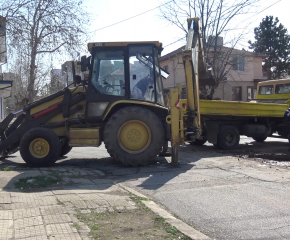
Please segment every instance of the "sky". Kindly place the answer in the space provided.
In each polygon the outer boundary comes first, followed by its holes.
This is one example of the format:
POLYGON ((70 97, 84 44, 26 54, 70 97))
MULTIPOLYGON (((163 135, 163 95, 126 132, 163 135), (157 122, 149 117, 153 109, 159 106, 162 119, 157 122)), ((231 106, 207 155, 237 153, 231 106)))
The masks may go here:
MULTIPOLYGON (((94 18, 90 24, 89 29, 92 34, 90 42, 121 41, 159 41, 163 43, 164 51, 163 49, 162 55, 166 54, 180 47, 185 44, 185 40, 176 42, 180 38, 184 37, 184 33, 175 26, 171 25, 165 20, 161 18, 158 6, 160 6, 161 2, 157 0, 108 0, 104 1, 98 0, 87 0, 88 11, 91 13, 94 18), (129 18, 132 18, 130 20, 122 21, 129 18)), ((287 28, 290 34, 290 23, 289 19, 290 9, 290 0, 261 0, 260 5, 257 9, 253 9, 253 12, 235 21, 236 26, 243 25, 247 25, 247 34, 240 44, 247 49, 248 45, 248 40, 254 40, 254 28, 257 27, 263 18, 268 15, 272 15, 279 18, 280 22, 287 28)))
MULTIPOLYGON (((88 12, 91 14, 92 18, 89 24, 89 31, 91 35, 88 42, 104 42, 127 41, 159 41, 163 43, 164 48, 162 55, 169 53, 186 44, 186 40, 177 41, 185 36, 183 31, 162 18, 160 14, 159 6, 166 2, 170 2, 171 0, 140 0, 84 0, 88 12)), ((272 15, 279 18, 280 22, 288 29, 290 35, 290 23, 289 19, 290 11, 290 0, 260 0, 259 6, 248 14, 236 19, 233 23, 233 27, 238 29, 246 25, 245 37, 240 42, 239 48, 243 48, 248 49, 248 40, 254 40, 254 28, 259 26, 259 24, 265 16, 272 15)), ((54 68, 59 68, 62 63, 72 59, 64 54, 54 61, 54 68)), ((223 36, 225 42, 229 35, 238 34, 239 29, 235 34, 234 31, 223 36)), ((81 55, 89 55, 89 52, 81 52, 81 55)), ((4 64, 4 71, 8 68, 8 64, 4 64)))

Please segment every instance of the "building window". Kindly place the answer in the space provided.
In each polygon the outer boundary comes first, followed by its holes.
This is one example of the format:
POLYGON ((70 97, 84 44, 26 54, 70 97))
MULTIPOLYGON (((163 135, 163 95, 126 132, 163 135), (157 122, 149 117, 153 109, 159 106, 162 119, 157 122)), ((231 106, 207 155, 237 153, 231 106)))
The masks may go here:
POLYGON ((232 100, 235 101, 242 101, 242 87, 238 86, 239 87, 232 87, 232 100))
POLYGON ((238 57, 234 57, 233 60, 233 70, 236 71, 244 71, 245 67, 245 60, 243 56, 236 56, 238 57))

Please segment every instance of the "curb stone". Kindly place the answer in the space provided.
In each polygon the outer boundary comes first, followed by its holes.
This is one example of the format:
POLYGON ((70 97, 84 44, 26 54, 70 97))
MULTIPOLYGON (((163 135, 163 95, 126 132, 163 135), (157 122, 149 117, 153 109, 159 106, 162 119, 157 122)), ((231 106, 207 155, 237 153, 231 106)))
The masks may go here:
MULTIPOLYGON (((161 217, 164 218, 166 222, 175 227, 181 232, 185 235, 189 237, 193 240, 210 240, 212 239, 190 226, 179 219, 178 219, 159 205, 154 202, 150 200, 148 201, 140 201, 147 207, 156 214, 161 217)), ((148 198, 148 197, 137 191, 123 184, 120 183, 116 185, 118 185, 122 188, 136 196, 143 198, 148 198)))

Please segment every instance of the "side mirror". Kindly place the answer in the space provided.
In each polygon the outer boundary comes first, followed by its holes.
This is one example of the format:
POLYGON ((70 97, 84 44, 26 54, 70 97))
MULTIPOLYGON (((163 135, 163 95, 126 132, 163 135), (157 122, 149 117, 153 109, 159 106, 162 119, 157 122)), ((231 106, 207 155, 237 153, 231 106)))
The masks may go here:
POLYGON ((86 56, 82 56, 81 59, 81 71, 83 72, 87 71, 87 61, 85 60, 87 60, 86 56))
POLYGON ((75 75, 74 80, 74 81, 76 84, 80 84, 81 82, 81 76, 77 75, 75 75))
POLYGON ((86 60, 86 63, 89 70, 91 70, 91 58, 93 57, 89 56, 86 60))

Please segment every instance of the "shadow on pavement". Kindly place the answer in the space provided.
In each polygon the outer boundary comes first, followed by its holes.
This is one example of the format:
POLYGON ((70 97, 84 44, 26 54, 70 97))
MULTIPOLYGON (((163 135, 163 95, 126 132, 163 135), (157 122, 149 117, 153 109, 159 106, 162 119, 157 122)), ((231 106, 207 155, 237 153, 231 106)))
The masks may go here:
MULTIPOLYGON (((15 156, 10 156, 4 159, 0 159, 0 170, 7 165, 11 168, 12 172, 0 171, 0 187, 4 191, 20 191, 12 186, 20 179, 40 175, 44 175, 50 172, 54 172, 63 178, 62 183, 57 186, 52 187, 56 189, 89 189, 104 190, 109 188, 118 183, 131 180, 142 179, 139 186, 145 189, 152 190, 156 190, 164 185, 179 175, 195 167, 195 162, 199 161, 203 158, 209 158, 223 156, 244 156, 248 158, 263 158, 271 160, 290 161, 289 144, 285 142, 269 141, 262 143, 258 143, 253 140, 248 143, 241 145, 236 150, 219 150, 209 143, 203 146, 196 146, 186 145, 180 148, 180 152, 179 157, 180 163, 179 167, 175 168, 171 167, 168 163, 170 158, 159 157, 157 162, 152 162, 150 165, 142 167, 128 167, 121 164, 108 157, 98 158, 73 158, 73 152, 69 154, 69 157, 63 157, 57 161, 54 166, 47 168, 36 168, 30 167, 24 162, 19 163, 14 161, 15 156)), ((37 189, 37 191, 47 191, 48 187, 43 189, 37 189)))
POLYGON ((14 184, 20 179, 53 173, 58 174, 63 180, 58 186, 54 185, 50 188, 30 189, 27 191, 45 191, 59 189, 65 190, 80 189, 103 190, 108 189, 117 183, 138 178, 147 178, 150 188, 154 187, 158 188, 175 177, 193 167, 194 167, 194 164, 181 164, 181 166, 176 168, 170 167, 165 157, 159 157, 157 162, 153 162, 147 166, 141 167, 127 167, 115 161, 111 158, 83 158, 85 159, 67 157, 63 157, 56 162, 54 166, 47 168, 34 168, 29 166, 25 163, 20 163, 13 161, 13 156, 4 159, 0 159, 0 168, 2 169, 6 166, 8 166, 10 170, 6 171, 0 171, 0 185, 2 183, 2 191, 10 192, 19 191, 25 191, 14 188, 14 184), (151 182, 158 183, 158 184, 152 186, 151 182), (8 180, 4 185, 5 179, 8 180))

